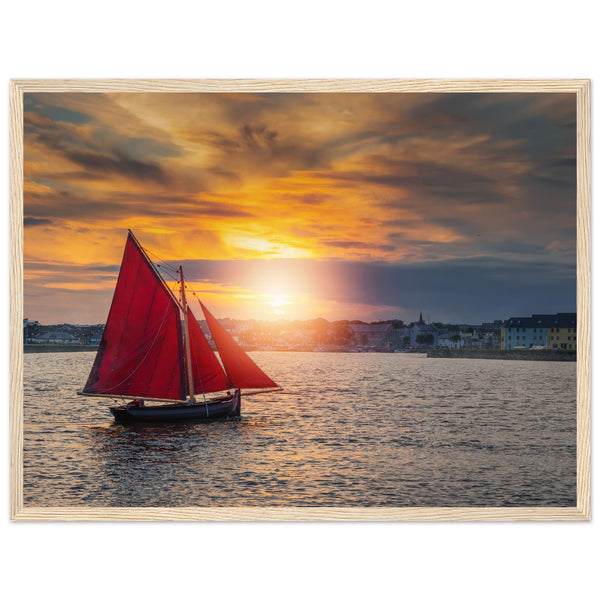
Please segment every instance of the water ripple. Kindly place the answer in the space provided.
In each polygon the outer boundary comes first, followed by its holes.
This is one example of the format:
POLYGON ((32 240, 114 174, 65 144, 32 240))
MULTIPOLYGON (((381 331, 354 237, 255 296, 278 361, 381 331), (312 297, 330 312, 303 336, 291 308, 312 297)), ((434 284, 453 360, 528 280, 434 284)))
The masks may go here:
POLYGON ((26 506, 524 506, 575 506, 576 474, 576 366, 572 363, 432 359, 398 354, 256 353, 254 359, 286 389, 275 395, 244 398, 242 418, 208 423, 122 426, 113 423, 107 408, 111 401, 77 396, 94 356, 87 353, 25 354, 24 495, 26 506))

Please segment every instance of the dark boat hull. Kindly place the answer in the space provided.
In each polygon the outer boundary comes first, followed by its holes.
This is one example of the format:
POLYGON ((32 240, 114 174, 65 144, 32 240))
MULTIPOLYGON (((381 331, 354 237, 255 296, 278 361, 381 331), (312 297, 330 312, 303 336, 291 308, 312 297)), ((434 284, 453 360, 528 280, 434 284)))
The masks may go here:
POLYGON ((146 422, 190 422, 239 416, 241 409, 241 400, 240 391, 236 390, 231 399, 207 402, 200 402, 193 404, 172 404, 141 406, 124 405, 116 407, 109 407, 117 423, 146 422))

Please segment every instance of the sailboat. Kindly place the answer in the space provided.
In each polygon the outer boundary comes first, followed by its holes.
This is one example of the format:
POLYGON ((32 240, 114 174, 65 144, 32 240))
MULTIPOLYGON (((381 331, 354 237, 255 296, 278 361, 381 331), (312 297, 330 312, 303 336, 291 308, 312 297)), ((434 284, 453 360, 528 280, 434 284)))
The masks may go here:
POLYGON ((128 401, 110 408, 116 422, 190 421, 241 416, 241 396, 276 391, 282 389, 263 372, 200 301, 201 308, 220 358, 216 356, 187 302, 185 281, 182 266, 178 269, 180 297, 176 297, 133 233, 129 230, 119 274, 102 339, 87 381, 80 395, 128 401))

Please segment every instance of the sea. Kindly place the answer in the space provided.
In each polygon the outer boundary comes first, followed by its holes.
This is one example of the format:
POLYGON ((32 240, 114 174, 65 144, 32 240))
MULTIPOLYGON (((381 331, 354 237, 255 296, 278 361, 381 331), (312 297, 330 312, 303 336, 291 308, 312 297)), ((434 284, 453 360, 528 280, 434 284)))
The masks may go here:
POLYGON ((25 507, 228 507, 232 506, 313 507, 445 507, 576 506, 576 362, 556 362, 431 358, 416 354, 296 352, 254 352, 251 357, 284 389, 278 393, 242 397, 242 416, 229 420, 183 424, 116 425, 109 411, 112 399, 78 397, 95 356, 92 352, 25 354, 24 359, 24 431, 23 482, 25 507))

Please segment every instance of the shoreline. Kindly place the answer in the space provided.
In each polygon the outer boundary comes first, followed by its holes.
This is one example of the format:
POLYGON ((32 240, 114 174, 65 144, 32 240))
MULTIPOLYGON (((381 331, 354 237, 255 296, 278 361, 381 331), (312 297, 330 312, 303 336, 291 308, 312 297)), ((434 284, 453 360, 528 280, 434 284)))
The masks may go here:
MULTIPOLYGON (((494 349, 483 350, 455 349, 439 348, 407 352, 400 352, 400 354, 426 354, 427 358, 455 358, 499 360, 524 360, 570 362, 576 362, 576 351, 550 349, 546 350, 504 350, 494 349)), ((23 349, 24 354, 35 353, 94 352, 98 350, 99 344, 82 345, 78 344, 24 344, 23 349)), ((267 350, 257 348, 253 351, 328 353, 359 353, 364 354, 383 353, 377 350, 369 351, 351 352, 339 349, 315 350, 306 349, 282 350, 271 349, 267 350)), ((382 352, 386 354, 396 354, 389 352, 382 352)))
POLYGON ((24 344, 23 349, 24 354, 31 353, 42 353, 65 352, 95 352, 99 349, 99 344, 82 345, 84 344, 24 344))
POLYGON ((547 361, 570 362, 576 362, 577 354, 575 350, 559 350, 555 349, 539 350, 501 350, 497 349, 489 350, 478 350, 458 349, 439 348, 427 350, 427 358, 465 358, 476 359, 511 360, 547 361))

